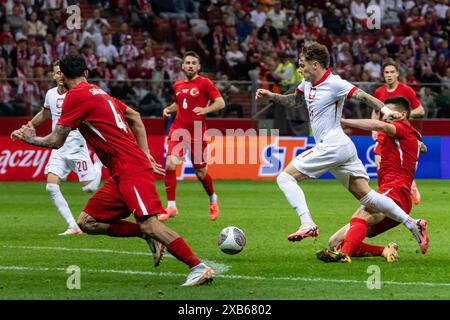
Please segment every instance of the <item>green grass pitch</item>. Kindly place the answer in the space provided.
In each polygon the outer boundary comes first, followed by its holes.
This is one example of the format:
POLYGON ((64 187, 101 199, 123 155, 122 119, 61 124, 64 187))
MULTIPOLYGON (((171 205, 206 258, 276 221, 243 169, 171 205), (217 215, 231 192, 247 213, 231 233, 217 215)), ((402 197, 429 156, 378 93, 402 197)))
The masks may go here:
MULTIPOLYGON (((218 194, 221 212, 217 222, 209 221, 207 198, 200 183, 196 181, 179 181, 177 192, 177 203, 180 214, 166 223, 180 234, 200 257, 209 261, 221 272, 212 284, 196 288, 179 287, 189 271, 187 267, 167 254, 160 267, 154 268, 145 241, 135 238, 117 238, 87 235, 64 237, 56 235, 65 230, 65 225, 54 208, 45 190, 45 183, 0 183, 0 299, 237 299, 284 299, 450 299, 450 250, 448 229, 450 230, 449 208, 450 180, 417 180, 422 196, 422 204, 413 208, 412 216, 426 218, 429 222, 430 248, 426 255, 416 253, 418 245, 406 229, 400 226, 367 242, 383 245, 395 240, 400 246, 400 262, 389 265, 380 257, 354 259, 351 264, 327 264, 315 259, 315 252, 325 247, 329 236, 346 223, 358 206, 358 202, 337 182, 320 180, 302 183, 311 212, 321 231, 317 240, 307 239, 298 243, 287 242, 287 235, 298 228, 298 219, 274 181, 215 181, 215 187, 218 194), (217 237, 221 229, 231 225, 240 227, 248 237, 244 251, 236 255, 226 255, 217 248, 217 237), (67 289, 67 280, 72 275, 65 270, 72 265, 80 267, 81 289, 67 289), (381 289, 368 289, 367 280, 375 275, 369 270, 379 267, 381 289)), ((90 196, 81 191, 77 183, 62 183, 62 191, 76 217, 90 196)), ((158 189, 164 201, 163 184, 158 181, 158 189)))

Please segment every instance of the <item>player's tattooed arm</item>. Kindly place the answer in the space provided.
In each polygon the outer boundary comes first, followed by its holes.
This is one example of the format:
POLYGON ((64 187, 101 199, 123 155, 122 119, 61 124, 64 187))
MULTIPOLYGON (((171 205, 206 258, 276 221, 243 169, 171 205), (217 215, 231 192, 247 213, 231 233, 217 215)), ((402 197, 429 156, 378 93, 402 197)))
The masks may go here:
POLYGON ((31 124, 23 125, 19 132, 19 139, 31 145, 42 147, 51 148, 57 149, 63 146, 67 137, 73 128, 70 127, 63 126, 59 125, 56 125, 55 129, 48 135, 44 137, 37 137, 36 135, 35 128, 31 124))
POLYGON ((370 107, 374 109, 379 111, 384 114, 385 118, 390 118, 397 119, 401 117, 400 113, 391 110, 387 107, 378 99, 362 90, 358 88, 354 93, 352 96, 352 99, 355 99, 366 104, 370 107))
POLYGON ((277 103, 289 108, 298 106, 302 105, 303 101, 303 96, 297 93, 298 92, 293 92, 295 93, 285 95, 279 94, 274 94, 272 98, 270 99, 274 102, 277 103))

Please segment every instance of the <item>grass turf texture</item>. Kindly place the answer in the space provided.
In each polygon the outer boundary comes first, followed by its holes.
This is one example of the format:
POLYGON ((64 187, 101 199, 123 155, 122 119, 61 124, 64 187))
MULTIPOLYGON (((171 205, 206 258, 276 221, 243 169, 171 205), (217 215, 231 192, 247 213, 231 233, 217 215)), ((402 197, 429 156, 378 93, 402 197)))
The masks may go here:
MULTIPOLYGON (((0 299, 268 299, 450 299, 450 281, 449 277, 450 251, 448 232, 450 228, 449 207, 450 181, 418 180, 417 184, 422 194, 422 204, 413 208, 413 216, 427 219, 429 223, 430 249, 426 255, 415 253, 419 245, 402 225, 368 241, 373 244, 385 245, 392 240, 400 245, 400 262, 388 265, 381 257, 355 258, 351 264, 324 263, 315 258, 315 252, 327 246, 328 237, 347 222, 359 204, 338 182, 319 180, 302 183, 311 212, 321 231, 318 240, 306 239, 298 243, 287 242, 287 236, 298 228, 298 219, 274 181, 215 181, 215 187, 218 194, 221 212, 217 221, 211 222, 208 215, 208 201, 200 183, 196 181, 179 182, 177 192, 179 215, 166 223, 181 235, 200 257, 230 267, 227 271, 218 276, 212 284, 198 288, 180 287, 190 269, 167 255, 159 268, 153 268, 147 245, 143 240, 135 238, 116 238, 88 235, 64 237, 58 236, 66 227, 47 195, 44 183, 0 183, 0 299), (231 225, 241 228, 247 236, 247 244, 243 252, 236 255, 226 255, 217 248, 217 237, 221 229, 231 225), (81 290, 69 290, 66 285, 69 275, 65 270, 70 264, 81 267, 81 290), (370 265, 379 266, 381 273, 381 289, 368 290, 367 281, 372 274, 367 272, 370 265), (88 249, 121 251, 121 253, 108 252, 72 251, 64 249, 88 249), (133 255, 126 252, 137 252, 143 254, 133 255)), ((62 191, 76 217, 90 196, 80 190, 78 183, 62 183, 62 191)), ((164 200, 163 183, 158 181, 158 189, 164 200)))

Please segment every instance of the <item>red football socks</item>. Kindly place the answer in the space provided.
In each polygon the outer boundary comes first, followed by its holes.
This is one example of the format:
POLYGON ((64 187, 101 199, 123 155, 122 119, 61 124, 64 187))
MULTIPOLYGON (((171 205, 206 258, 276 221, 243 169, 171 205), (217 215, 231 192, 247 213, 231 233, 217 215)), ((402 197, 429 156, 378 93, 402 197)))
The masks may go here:
POLYGON ((343 242, 342 247, 340 251, 347 254, 348 256, 352 256, 359 247, 366 236, 367 232, 367 224, 365 220, 358 218, 352 218, 350 221, 350 227, 343 242))
POLYGON ((114 237, 130 237, 141 236, 142 232, 138 224, 136 223, 124 220, 120 220, 118 221, 110 224, 110 226, 107 231, 107 235, 114 237))
POLYGON ((357 248, 353 254, 354 255, 363 255, 368 253, 374 256, 381 256, 384 249, 384 247, 383 246, 379 246, 367 244, 365 243, 361 243, 361 245, 357 248))
POLYGON ((174 256, 181 261, 185 263, 191 268, 192 268, 198 265, 201 261, 192 251, 181 236, 169 243, 167 247, 168 252, 172 254, 174 256))
POLYGON ((177 184, 176 177, 176 170, 166 170, 165 175, 165 183, 167 199, 169 201, 175 201, 176 197, 176 182, 177 184))
POLYGON ((211 176, 207 173, 202 180, 201 178, 200 180, 205 190, 208 195, 208 196, 212 196, 214 193, 214 189, 213 182, 211 176))

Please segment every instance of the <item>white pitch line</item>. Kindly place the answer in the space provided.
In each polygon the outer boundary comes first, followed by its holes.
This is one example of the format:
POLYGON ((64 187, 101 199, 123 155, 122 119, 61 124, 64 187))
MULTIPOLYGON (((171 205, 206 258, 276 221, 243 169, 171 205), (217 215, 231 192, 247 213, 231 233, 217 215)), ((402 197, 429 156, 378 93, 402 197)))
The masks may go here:
MULTIPOLYGON (((44 250, 55 251, 83 252, 96 253, 124 254, 129 255, 145 256, 149 256, 149 252, 120 251, 118 250, 105 249, 87 248, 79 248, 57 247, 53 247, 31 246, 19 246, 3 245, 2 248, 19 249, 44 250)), ((223 264, 210 260, 202 259, 202 261, 206 263, 216 271, 216 274, 221 274, 227 272, 230 268, 230 266, 223 264)), ((175 259, 175 257, 165 251, 164 257, 175 259)))
MULTIPOLYGON (((217 278, 234 279, 251 280, 274 281, 292 281, 305 282, 344 283, 361 284, 366 285, 366 281, 346 279, 309 278, 301 277, 274 277, 252 276, 230 275, 225 275, 217 275, 217 278)), ((159 276, 164 277, 186 277, 186 274, 167 272, 151 272, 135 270, 125 270, 103 269, 83 269, 83 271, 94 273, 111 273, 131 275, 159 276)), ((412 282, 382 281, 381 284, 386 285, 413 286, 450 287, 450 283, 412 282)), ((67 269, 61 268, 39 267, 15 266, 0 266, 0 271, 4 270, 5 271, 13 270, 22 271, 64 271, 67 269)))

